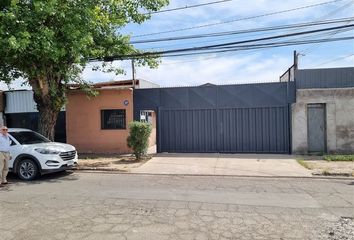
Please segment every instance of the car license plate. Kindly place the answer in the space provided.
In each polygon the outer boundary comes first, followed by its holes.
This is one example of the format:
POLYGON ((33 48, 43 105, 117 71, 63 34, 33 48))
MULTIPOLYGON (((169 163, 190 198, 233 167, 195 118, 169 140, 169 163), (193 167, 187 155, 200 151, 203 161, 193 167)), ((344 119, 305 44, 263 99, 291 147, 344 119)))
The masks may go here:
POLYGON ((74 161, 73 160, 69 160, 68 162, 67 160, 67 166, 71 166, 74 165, 74 161))

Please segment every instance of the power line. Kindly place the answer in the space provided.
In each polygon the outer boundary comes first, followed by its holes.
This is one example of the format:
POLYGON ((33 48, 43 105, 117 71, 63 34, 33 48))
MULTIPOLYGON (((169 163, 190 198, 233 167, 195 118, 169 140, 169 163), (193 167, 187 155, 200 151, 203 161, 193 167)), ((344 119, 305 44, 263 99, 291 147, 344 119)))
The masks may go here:
MULTIPOLYGON (((208 60, 222 57, 227 56, 234 55, 234 52, 236 51, 227 51, 229 52, 219 53, 216 56, 214 52, 210 52, 204 53, 209 55, 213 54, 213 56, 205 57, 201 59, 197 56, 200 55, 197 53, 195 58, 192 60, 178 61, 167 63, 162 62, 161 65, 170 65, 184 63, 194 62, 208 60)), ((327 33, 321 33, 314 36, 318 37, 325 37, 332 34, 331 32, 327 33)), ((266 50, 267 49, 261 48, 258 49, 248 50, 248 52, 258 52, 266 50)), ((312 36, 306 36, 308 37, 296 38, 293 40, 307 39, 310 37, 314 37, 312 36)), ((353 29, 345 29, 341 31, 350 31, 353 29)), ((310 45, 314 43, 312 43, 307 43, 303 45, 310 45)), ((344 39, 338 39, 335 41, 339 41, 344 39)), ((347 40, 349 39, 345 39, 343 40, 347 40)), ((183 56, 182 54, 181 57, 183 56)))
POLYGON ((354 56, 354 53, 343 57, 336 58, 332 60, 324 62, 314 66, 315 67, 316 67, 328 64, 329 63, 336 62, 336 61, 348 58, 352 56, 354 56))
POLYGON ((301 10, 309 8, 321 6, 337 2, 344 1, 342 0, 335 0, 333 1, 323 2, 321 3, 304 6, 280 11, 272 12, 260 15, 253 16, 235 19, 216 23, 201 25, 196 26, 192 27, 177 29, 170 30, 152 33, 140 35, 133 36, 133 38, 156 35, 168 33, 183 31, 201 28, 209 27, 223 24, 252 19, 260 18, 268 16, 295 11, 301 10))
MULTIPOLYGON (((179 44, 159 45, 155 47, 148 47, 144 50, 145 49, 140 49, 143 51, 152 51, 156 50, 167 49, 173 47, 181 47, 187 45, 188 45, 188 40, 187 42, 181 43, 179 44)), ((217 37, 213 40, 212 40, 193 42, 195 44, 200 44, 207 43, 224 41, 228 41, 235 38, 234 36, 230 35, 232 37, 217 37)), ((252 37, 257 37, 259 36, 270 35, 266 32, 259 32, 261 33, 246 34, 243 36, 238 37, 235 39, 242 39, 252 37)), ((316 35, 320 36, 325 36, 333 34, 331 33, 321 33, 316 35)), ((349 29, 340 30, 343 32, 346 31, 350 31, 350 29, 349 29)), ((312 37, 313 36, 310 36, 306 37, 301 37, 301 39, 306 38, 312 37)), ((292 32, 294 31, 284 31, 284 33, 287 33, 292 32)), ((354 18, 352 18, 353 19, 354 21, 354 18)), ((307 28, 309 27, 304 27, 307 28)))
POLYGON ((326 25, 346 22, 354 20, 354 17, 347 17, 349 18, 330 19, 332 20, 317 21, 307 22, 295 24, 279 25, 278 26, 258 28, 233 31, 217 32, 204 34, 188 35, 173 37, 161 38, 133 41, 129 42, 132 44, 153 43, 158 42, 173 41, 193 39, 204 38, 217 37, 242 34, 246 33, 261 32, 280 30, 307 27, 311 26, 326 25))
POLYGON ((232 1, 234 0, 219 0, 221 1, 216 1, 210 2, 199 4, 192 5, 188 5, 181 7, 180 7, 169 9, 157 11, 146 13, 144 14, 146 15, 162 13, 174 11, 183 10, 193 8, 205 6, 217 4, 227 2, 232 1))
MULTIPOLYGON (((345 3, 341 6, 327 14, 321 17, 320 19, 327 19, 328 17, 336 15, 336 14, 344 9, 345 9, 354 3, 354 1, 353 0, 349 0, 349 2, 345 3)), ((300 51, 299 53, 302 54, 307 55, 312 52, 316 49, 320 47, 321 45, 322 44, 317 44, 314 46, 310 46, 305 49, 300 51)), ((334 32, 336 33, 333 33, 332 37, 338 33, 339 32, 334 32)), ((348 23, 349 24, 351 21, 348 22, 348 23)))
POLYGON ((88 61, 112 61, 117 60, 132 59, 146 57, 157 57, 162 55, 162 57, 166 56, 170 54, 180 54, 181 57, 183 53, 188 54, 193 54, 193 52, 202 51, 227 51, 234 47, 233 51, 237 48, 252 49, 267 47, 276 45, 279 46, 294 45, 314 43, 323 42, 328 42, 349 40, 354 38, 354 37, 339 38, 333 39, 319 39, 303 41, 291 42, 286 42, 264 43, 256 45, 239 45, 241 44, 250 43, 268 40, 275 39, 286 38, 291 36, 295 36, 313 33, 339 29, 353 27, 354 25, 353 23, 352 25, 335 27, 315 30, 303 32, 299 32, 290 34, 279 35, 265 38, 253 39, 243 41, 233 42, 221 44, 211 45, 198 47, 179 49, 170 50, 166 51, 154 52, 148 52, 135 54, 115 56, 109 56, 101 58, 92 58, 88 61))
POLYGON ((299 41, 277 42, 264 44, 257 44, 242 46, 238 46, 226 48, 217 49, 209 50, 203 50, 200 52, 185 53, 169 54, 162 55, 162 57, 174 57, 191 56, 207 54, 211 54, 211 53, 215 54, 232 52, 241 51, 245 51, 259 49, 276 48, 280 47, 284 47, 298 45, 312 44, 316 43, 333 42, 340 41, 353 40, 354 38, 354 37, 345 37, 341 38, 323 39, 300 41, 299 41))
POLYGON ((128 58, 134 58, 152 56, 158 56, 164 54, 187 52, 216 48, 231 46, 248 43, 263 41, 275 39, 286 38, 294 36, 304 35, 316 33, 329 31, 334 30, 348 28, 353 28, 354 24, 349 25, 339 26, 334 27, 318 29, 314 30, 299 32, 298 32, 287 34, 278 35, 267 37, 252 39, 240 41, 224 43, 220 44, 209 45, 196 47, 191 47, 187 48, 177 49, 162 51, 152 52, 148 52, 136 54, 116 56, 112 56, 106 57, 100 60, 108 61, 119 60, 120 60, 128 58))

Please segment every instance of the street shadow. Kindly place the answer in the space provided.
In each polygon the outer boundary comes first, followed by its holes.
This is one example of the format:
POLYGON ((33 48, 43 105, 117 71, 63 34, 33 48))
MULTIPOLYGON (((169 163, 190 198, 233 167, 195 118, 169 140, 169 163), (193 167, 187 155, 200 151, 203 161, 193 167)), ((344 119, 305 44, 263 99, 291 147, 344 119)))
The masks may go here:
POLYGON ((353 185, 354 187, 354 181, 349 183, 347 184, 349 185, 353 185))
POLYGON ((70 170, 65 170, 67 171, 63 171, 49 174, 42 175, 31 181, 24 181, 19 178, 16 174, 10 173, 9 173, 7 178, 9 183, 5 188, 9 188, 12 186, 22 185, 24 184, 29 185, 45 183, 55 183, 67 181, 75 181, 79 179, 79 175, 78 174, 74 174, 74 171, 70 170))

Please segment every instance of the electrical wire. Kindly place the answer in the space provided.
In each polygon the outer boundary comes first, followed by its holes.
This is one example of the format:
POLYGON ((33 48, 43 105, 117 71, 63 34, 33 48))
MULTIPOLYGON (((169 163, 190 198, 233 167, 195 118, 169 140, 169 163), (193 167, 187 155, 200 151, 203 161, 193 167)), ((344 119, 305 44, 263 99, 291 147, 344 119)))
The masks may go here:
POLYGON ((302 28, 312 26, 326 25, 346 22, 354 20, 354 17, 350 17, 346 18, 334 19, 322 21, 305 22, 296 24, 279 25, 277 26, 258 28, 233 31, 218 32, 203 34, 193 35, 189 35, 174 37, 163 38, 153 39, 140 40, 136 41, 131 41, 130 44, 135 44, 152 43, 170 41, 186 40, 193 39, 206 38, 226 36, 233 35, 246 34, 244 33, 263 32, 280 30, 298 28, 302 28))
POLYGON ((202 7, 206 6, 211 5, 232 1, 234 0, 219 0, 221 1, 216 1, 210 2, 199 4, 191 5, 187 5, 183 7, 180 7, 169 9, 157 11, 145 13, 145 15, 148 15, 162 13, 174 11, 184 10, 193 8, 202 7))
POLYGON ((220 22, 216 23, 207 24, 203 25, 199 25, 191 27, 185 28, 176 29, 164 31, 145 34, 140 35, 132 36, 132 38, 138 38, 148 36, 163 34, 168 33, 184 31, 189 30, 202 28, 214 26, 240 21, 254 19, 270 16, 295 11, 301 10, 309 8, 321 6, 329 4, 339 2, 344 0, 335 0, 333 1, 329 1, 316 4, 308 5, 300 7, 289 9, 273 12, 268 13, 260 15, 253 16, 235 19, 220 22))
POLYGON ((336 61, 348 58, 352 56, 354 56, 354 53, 343 57, 336 58, 332 60, 324 62, 314 66, 315 67, 317 67, 328 64, 329 63, 336 62, 336 61))
POLYGON ((342 37, 344 38, 323 39, 300 41, 279 42, 264 44, 256 44, 243 47, 234 47, 224 48, 219 50, 217 49, 200 51, 198 52, 187 53, 175 54, 165 54, 160 57, 177 57, 208 54, 224 53, 228 52, 245 51, 257 49, 276 48, 280 47, 284 47, 298 45, 312 44, 316 43, 331 42, 341 41, 352 40, 354 39, 354 37, 342 37))
MULTIPOLYGON (((319 19, 327 19, 327 18, 335 15, 339 12, 343 10, 348 8, 348 7, 354 3, 354 1, 352 0, 348 0, 350 1, 344 4, 338 8, 323 16, 319 19)), ((322 46, 320 45, 322 44, 315 44, 315 46, 310 46, 303 50, 299 51, 299 54, 303 55, 307 55, 322 46)), ((339 33, 341 31, 338 31, 338 33, 334 33, 332 36, 332 37, 339 33)), ((351 21, 347 22, 350 23, 351 21)))
MULTIPOLYGON (((109 56, 100 59, 101 60, 108 61, 119 60, 129 58, 145 57, 150 56, 157 56, 165 54, 175 53, 188 52, 215 48, 224 47, 242 44, 263 41, 277 39, 285 38, 316 33, 323 32, 340 29, 349 28, 354 28, 354 23, 349 25, 332 27, 328 28, 324 28, 307 31, 291 33, 289 34, 284 34, 267 37, 261 38, 252 39, 241 41, 230 42, 226 43, 193 47, 178 49, 174 49, 170 50, 153 52, 148 52, 136 54, 127 55, 109 56)), ((98 60, 98 59, 89 59, 92 60, 98 60)))

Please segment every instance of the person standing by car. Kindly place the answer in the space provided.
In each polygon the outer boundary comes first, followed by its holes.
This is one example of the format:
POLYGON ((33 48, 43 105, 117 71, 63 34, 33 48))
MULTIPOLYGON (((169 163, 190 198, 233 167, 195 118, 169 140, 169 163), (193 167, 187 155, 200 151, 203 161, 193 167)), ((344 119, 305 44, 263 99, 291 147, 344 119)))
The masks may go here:
POLYGON ((7 133, 8 130, 6 126, 2 126, 0 129, 0 179, 1 181, 0 188, 8 183, 6 178, 8 173, 8 163, 10 159, 10 148, 11 142, 9 137, 7 133))

